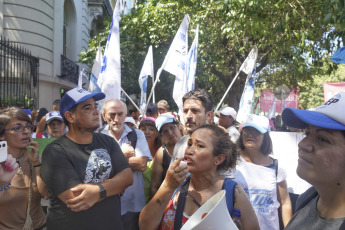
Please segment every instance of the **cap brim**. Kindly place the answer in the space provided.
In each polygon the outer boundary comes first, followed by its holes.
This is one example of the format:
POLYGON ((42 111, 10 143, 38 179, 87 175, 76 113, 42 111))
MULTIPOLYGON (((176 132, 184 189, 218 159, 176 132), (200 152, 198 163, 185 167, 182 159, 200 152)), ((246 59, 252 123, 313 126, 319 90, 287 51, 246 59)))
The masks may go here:
POLYGON ((49 119, 45 122, 48 124, 52 121, 54 120, 58 120, 64 122, 63 118, 61 117, 62 118, 58 117, 53 117, 49 119))
POLYGON ((102 92, 99 92, 95 93, 91 93, 83 97, 78 101, 75 103, 78 104, 87 100, 91 98, 94 98, 95 101, 97 101, 101 100, 105 98, 105 94, 102 92))
POLYGON ((263 134, 267 132, 269 130, 263 129, 265 128, 260 127, 253 123, 247 123, 243 125, 242 128, 248 127, 252 127, 256 129, 263 134))
POLYGON ((345 125, 344 125, 321 113, 314 111, 290 108, 285 108, 287 109, 283 110, 282 116, 283 122, 287 125, 291 127, 302 129, 306 128, 309 125, 311 125, 324 128, 340 130, 345 130, 345 125))
POLYGON ((162 124, 157 125, 157 129, 159 133, 160 132, 162 127, 166 124, 171 123, 172 123, 174 122, 174 118, 169 118, 167 119, 161 123, 162 124))

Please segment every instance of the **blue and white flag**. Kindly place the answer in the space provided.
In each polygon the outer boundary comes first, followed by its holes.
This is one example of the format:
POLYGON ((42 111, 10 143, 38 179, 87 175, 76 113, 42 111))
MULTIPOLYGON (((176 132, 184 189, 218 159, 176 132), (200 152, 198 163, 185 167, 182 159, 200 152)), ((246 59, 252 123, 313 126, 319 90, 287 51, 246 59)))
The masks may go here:
POLYGON ((197 63, 197 59, 198 43, 198 39, 199 25, 197 25, 195 38, 194 39, 190 49, 188 53, 188 62, 187 66, 188 70, 187 75, 187 82, 186 93, 193 90, 195 85, 195 78, 197 63))
POLYGON ((147 90, 147 86, 148 76, 154 77, 153 55, 152 47, 153 46, 150 46, 148 52, 144 61, 143 66, 140 73, 138 81, 139 81, 139 85, 141 89, 140 109, 143 111, 145 111, 146 105, 147 104, 146 100, 147 90))
POLYGON ((242 65, 241 64, 240 71, 246 72, 247 76, 247 77, 244 90, 243 91, 236 120, 240 123, 242 123, 246 121, 248 116, 251 114, 251 107, 252 107, 254 91, 256 78, 255 73, 256 75, 256 63, 258 52, 257 48, 255 45, 254 47, 251 51, 246 59, 242 65))
POLYGON ((272 105, 270 109, 267 114, 267 118, 270 119, 275 118, 276 116, 276 99, 275 97, 272 105))
POLYGON ((112 99, 120 99, 121 91, 121 70, 120 47, 120 38, 119 27, 120 13, 119 8, 120 0, 117 0, 115 8, 113 14, 112 22, 110 28, 103 59, 100 74, 98 80, 98 84, 101 89, 106 95, 105 100, 112 99))
POLYGON ((176 34, 167 54, 162 65, 157 74, 158 79, 160 74, 163 69, 176 76, 174 86, 173 92, 173 96, 174 100, 178 107, 181 112, 183 105, 182 98, 186 91, 186 81, 187 69, 188 47, 188 30, 190 18, 188 14, 186 14, 176 34))
POLYGON ((101 92, 101 88, 99 87, 97 83, 101 68, 102 58, 102 53, 101 49, 100 44, 99 44, 95 59, 93 65, 92 70, 90 76, 90 80, 88 92, 101 92))

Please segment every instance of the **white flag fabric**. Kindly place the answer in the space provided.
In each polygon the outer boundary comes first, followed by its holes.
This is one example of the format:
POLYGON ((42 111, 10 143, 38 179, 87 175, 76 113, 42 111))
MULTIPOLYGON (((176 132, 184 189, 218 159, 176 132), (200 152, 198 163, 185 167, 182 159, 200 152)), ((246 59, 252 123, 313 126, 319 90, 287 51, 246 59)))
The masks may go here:
POLYGON ((276 115, 276 100, 275 97, 272 105, 268 113, 267 114, 267 118, 269 119, 274 118, 276 117, 275 113, 276 115))
POLYGON ((187 79, 186 93, 193 90, 194 88, 195 82, 195 78, 197 63, 197 59, 198 43, 198 39, 199 25, 197 25, 195 38, 194 39, 190 49, 188 53, 188 64, 187 66, 188 70, 187 75, 187 79))
POLYGON ((144 63, 140 73, 138 81, 139 81, 139 85, 141 89, 140 109, 143 111, 145 111, 146 105, 147 104, 146 100, 147 90, 147 86, 148 76, 154 77, 153 55, 152 47, 153 46, 150 46, 148 52, 144 61, 144 63))
POLYGON ((251 51, 246 59, 242 65, 241 64, 240 70, 248 74, 247 77, 244 90, 243 91, 240 103, 239 109, 236 120, 240 123, 242 123, 246 121, 247 117, 251 114, 251 110, 253 99, 255 85, 256 77, 255 78, 256 70, 255 72, 256 67, 256 63, 258 52, 257 48, 255 45, 254 47, 251 51))
POLYGON ((186 14, 176 34, 167 54, 161 67, 158 71, 157 77, 158 79, 160 74, 162 69, 163 69, 176 76, 174 85, 173 96, 175 102, 180 110, 182 110, 182 98, 186 91, 186 82, 187 68, 188 46, 188 29, 190 18, 188 14, 186 14))
POLYGON ((101 90, 97 83, 99 76, 101 68, 102 58, 103 60, 100 44, 99 44, 95 59, 93 65, 92 70, 90 75, 89 92, 101 92, 101 90))
POLYGON ((100 74, 98 80, 98 84, 101 89, 106 95, 105 100, 112 99, 120 99, 121 87, 121 70, 120 47, 120 40, 119 27, 120 13, 119 8, 120 0, 117 0, 115 8, 113 14, 112 22, 110 28, 108 38, 106 45, 103 59, 100 74))
POLYGON ((88 78, 84 73, 84 69, 82 69, 79 74, 78 81, 78 88, 82 89, 84 87, 82 86, 86 84, 85 80, 84 82, 85 82, 83 85, 83 76, 85 79, 89 79, 88 78))

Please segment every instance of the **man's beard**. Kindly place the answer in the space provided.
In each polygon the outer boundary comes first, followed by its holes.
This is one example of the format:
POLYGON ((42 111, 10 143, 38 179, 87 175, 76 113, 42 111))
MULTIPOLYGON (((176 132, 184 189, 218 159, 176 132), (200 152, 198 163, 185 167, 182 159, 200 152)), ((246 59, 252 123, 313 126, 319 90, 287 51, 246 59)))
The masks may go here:
POLYGON ((96 131, 99 127, 100 126, 99 123, 98 123, 91 127, 85 127, 81 128, 80 125, 80 123, 78 119, 77 119, 75 124, 76 126, 80 131, 91 132, 91 133, 96 131))

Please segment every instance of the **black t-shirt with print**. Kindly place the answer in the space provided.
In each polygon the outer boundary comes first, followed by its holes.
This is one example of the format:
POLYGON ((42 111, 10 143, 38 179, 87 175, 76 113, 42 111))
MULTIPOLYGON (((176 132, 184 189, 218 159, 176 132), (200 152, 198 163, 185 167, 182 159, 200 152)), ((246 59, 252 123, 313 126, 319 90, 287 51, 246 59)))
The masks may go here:
POLYGON ((50 202, 47 215, 47 226, 49 230, 60 229, 66 230, 71 229, 114 229, 114 225, 117 229, 121 229, 121 205, 119 195, 109 197, 97 203, 89 209, 81 212, 72 212, 57 196, 63 192, 79 184, 94 183, 98 183, 113 177, 119 172, 129 167, 128 161, 124 156, 117 142, 112 138, 103 134, 93 133, 93 143, 84 145, 75 143, 64 135, 51 143, 46 147, 42 155, 41 177, 48 189, 50 202))

